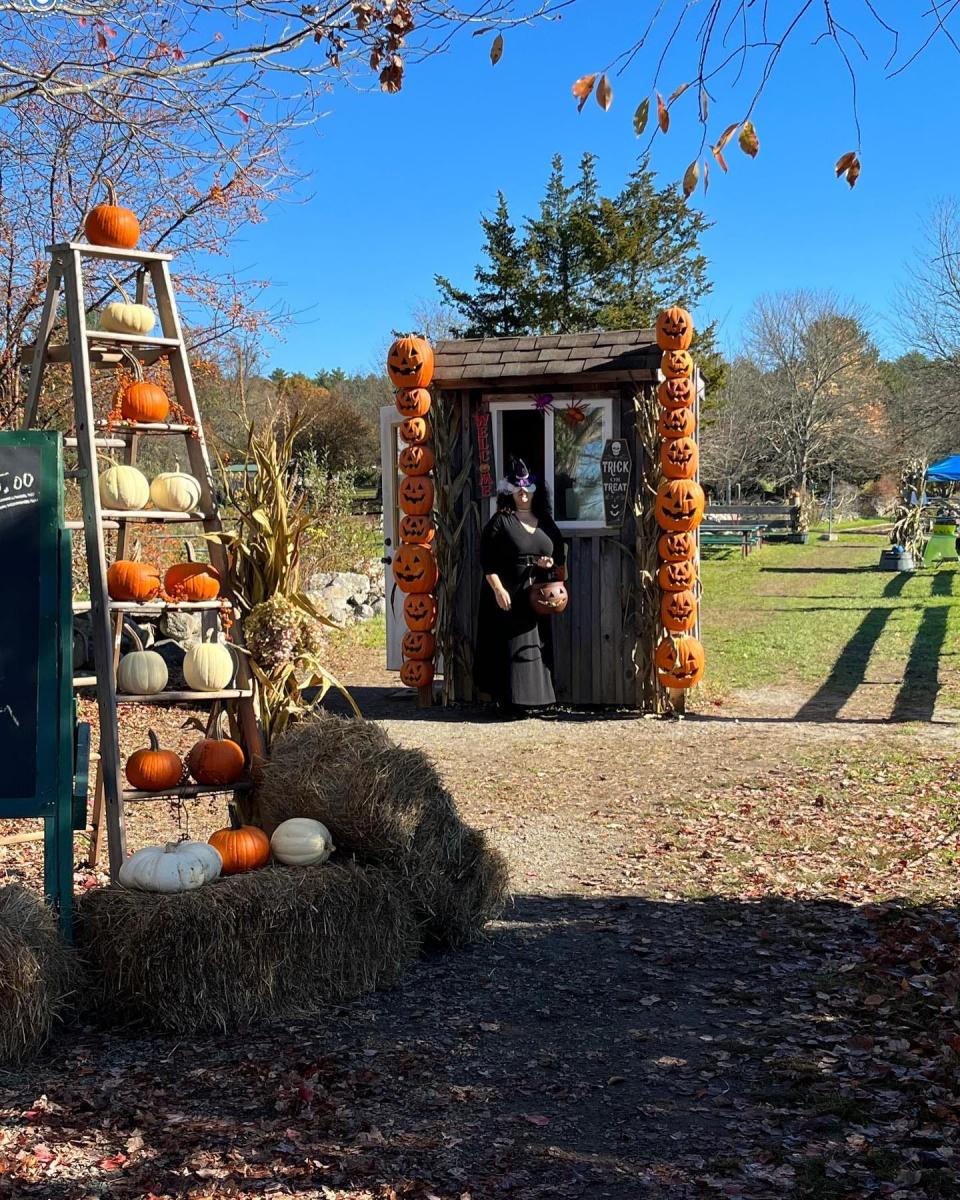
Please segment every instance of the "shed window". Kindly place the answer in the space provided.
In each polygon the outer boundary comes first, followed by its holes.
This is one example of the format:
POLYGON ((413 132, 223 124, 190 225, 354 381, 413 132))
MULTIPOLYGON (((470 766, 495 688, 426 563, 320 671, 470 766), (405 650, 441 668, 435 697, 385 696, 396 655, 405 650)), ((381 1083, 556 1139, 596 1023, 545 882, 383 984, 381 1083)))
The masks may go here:
POLYGON ((566 529, 605 527, 604 510, 600 474, 600 462, 605 441, 613 436, 613 398, 607 397, 566 395, 557 399, 553 407, 541 413, 532 407, 531 398, 491 401, 491 410, 497 479, 501 479, 512 458, 522 458, 539 479, 545 479, 549 487, 557 524, 566 529))

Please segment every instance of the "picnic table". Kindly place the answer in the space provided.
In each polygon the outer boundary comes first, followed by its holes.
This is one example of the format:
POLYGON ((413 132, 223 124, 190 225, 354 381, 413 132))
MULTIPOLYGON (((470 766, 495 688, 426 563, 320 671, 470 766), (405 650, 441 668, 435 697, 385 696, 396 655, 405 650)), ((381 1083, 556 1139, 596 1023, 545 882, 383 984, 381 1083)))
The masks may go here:
POLYGON ((740 545, 742 556, 747 557, 754 547, 762 546, 765 524, 746 524, 738 523, 705 523, 700 526, 700 546, 723 546, 727 547, 740 545))

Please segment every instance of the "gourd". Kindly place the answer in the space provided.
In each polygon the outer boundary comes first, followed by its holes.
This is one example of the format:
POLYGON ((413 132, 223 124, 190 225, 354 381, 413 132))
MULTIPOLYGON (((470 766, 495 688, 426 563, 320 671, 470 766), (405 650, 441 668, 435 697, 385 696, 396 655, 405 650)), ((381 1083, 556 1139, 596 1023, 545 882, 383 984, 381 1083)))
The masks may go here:
POLYGON ((219 712, 213 711, 204 737, 193 745, 187 756, 187 768, 197 784, 223 786, 232 784, 244 774, 245 758, 243 749, 237 742, 221 736, 219 712))
POLYGON ((99 491, 101 503, 106 509, 127 511, 144 509, 150 498, 150 485, 147 479, 137 468, 127 465, 112 465, 99 476, 99 491))
POLYGON ((164 658, 154 651, 144 650, 142 641, 137 634, 129 630, 138 649, 125 654, 120 658, 117 668, 117 687, 122 692, 135 695, 150 695, 158 693, 166 687, 168 680, 168 670, 164 658))
POLYGON ((234 675, 234 660, 229 650, 221 643, 209 640, 214 636, 214 631, 210 631, 207 636, 208 640, 192 643, 187 649, 183 664, 183 675, 190 690, 215 692, 227 688, 234 675))
POLYGON ((126 860, 119 871, 118 882, 123 887, 134 890, 163 893, 180 893, 195 889, 215 879, 221 874, 222 862, 219 852, 208 843, 191 841, 144 847, 126 860))
POLYGON ((435 558, 429 548, 418 544, 401 543, 397 548, 393 556, 392 568, 394 579, 398 588, 405 593, 430 593, 437 582, 437 567, 435 558))
POLYGON ((432 380, 434 372, 434 352, 427 340, 415 334, 402 334, 392 344, 387 355, 387 365, 388 375, 396 388, 426 388, 432 380))
POLYGON ((335 848, 328 828, 320 822, 310 818, 297 817, 288 819, 277 826, 270 840, 273 854, 277 861, 286 865, 305 866, 320 864, 327 860, 335 848))
POLYGON ((128 758, 125 769, 126 778, 133 788, 149 791, 159 791, 177 787, 183 778, 183 764, 179 756, 172 750, 160 749, 158 737, 152 728, 148 731, 149 747, 137 750, 128 758))
POLYGON ((170 402, 162 387, 154 383, 145 380, 141 363, 135 355, 125 352, 124 356, 131 365, 134 373, 134 380, 126 385, 122 393, 120 411, 121 419, 136 423, 153 424, 165 422, 170 412, 170 402))
POLYGON ((131 302, 120 284, 110 276, 109 278, 122 298, 122 302, 112 302, 100 313, 99 326, 103 331, 143 336, 148 335, 156 323, 156 316, 148 306, 131 302))
POLYGON ((107 583, 109 596, 116 601, 142 603, 155 599, 159 594, 162 586, 157 566, 139 561, 139 546, 136 546, 132 560, 118 560, 109 567, 107 573, 107 583))
POLYGON ((190 543, 185 543, 187 562, 174 564, 166 571, 164 579, 164 589, 171 599, 192 602, 212 600, 220 596, 221 584, 221 575, 212 565, 195 561, 190 543))
POLYGON ((270 839, 262 829, 241 823, 236 807, 232 803, 228 807, 230 826, 213 832, 208 843, 216 849, 222 860, 222 875, 227 876, 262 867, 269 861, 271 846, 270 839))
POLYGON ((178 463, 174 471, 158 474, 149 486, 150 499, 156 508, 163 511, 182 512, 192 512, 198 508, 201 500, 202 490, 199 481, 191 475, 180 471, 178 463))
POLYGON ((102 182, 107 192, 107 202, 95 206, 86 217, 84 228, 88 242, 92 244, 127 249, 136 247, 140 234, 139 220, 131 210, 118 204, 115 186, 110 179, 104 178, 102 182))

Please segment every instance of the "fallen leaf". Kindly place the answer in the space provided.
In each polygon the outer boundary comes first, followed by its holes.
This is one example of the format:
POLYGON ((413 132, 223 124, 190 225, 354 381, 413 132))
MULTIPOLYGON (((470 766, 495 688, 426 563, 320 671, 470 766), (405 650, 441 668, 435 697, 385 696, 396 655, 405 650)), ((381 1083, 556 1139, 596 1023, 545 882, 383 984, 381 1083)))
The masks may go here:
POLYGON ((545 1116, 537 1114, 523 1114, 524 1119, 533 1125, 540 1127, 545 1127, 550 1123, 550 1119, 545 1116))

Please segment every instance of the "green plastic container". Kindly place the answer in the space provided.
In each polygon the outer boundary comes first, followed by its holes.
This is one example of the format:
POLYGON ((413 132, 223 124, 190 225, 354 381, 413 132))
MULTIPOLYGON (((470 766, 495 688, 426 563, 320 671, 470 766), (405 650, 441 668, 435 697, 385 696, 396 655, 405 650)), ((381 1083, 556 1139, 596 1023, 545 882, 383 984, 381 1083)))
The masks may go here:
POLYGON ((948 560, 957 561, 956 540, 957 534, 955 521, 935 523, 925 549, 924 556, 924 566, 932 566, 938 561, 948 560))

